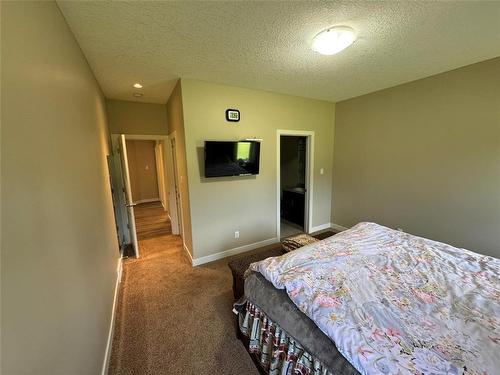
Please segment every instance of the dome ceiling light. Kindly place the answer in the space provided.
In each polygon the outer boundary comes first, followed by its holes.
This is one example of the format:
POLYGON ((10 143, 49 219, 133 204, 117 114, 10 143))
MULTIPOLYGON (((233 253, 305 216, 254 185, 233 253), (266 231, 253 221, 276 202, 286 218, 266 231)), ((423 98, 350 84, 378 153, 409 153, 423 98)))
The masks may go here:
POLYGON ((333 55, 347 48, 356 40, 356 36, 355 32, 352 28, 345 26, 339 26, 337 27, 332 27, 321 32, 314 37, 312 45, 312 49, 317 52, 324 55, 333 55))

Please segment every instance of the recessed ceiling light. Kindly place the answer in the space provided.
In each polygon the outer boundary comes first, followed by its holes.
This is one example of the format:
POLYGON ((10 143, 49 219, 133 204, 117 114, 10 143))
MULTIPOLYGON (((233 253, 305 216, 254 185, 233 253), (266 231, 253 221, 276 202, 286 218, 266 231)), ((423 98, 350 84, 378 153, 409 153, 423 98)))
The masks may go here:
POLYGON ((349 27, 345 26, 341 26, 337 27, 332 27, 328 29, 321 32, 315 36, 313 40, 312 49, 317 52, 324 55, 332 55, 337 53, 343 50, 351 45, 356 39, 356 35, 353 29, 349 27))
POLYGON ((141 97, 144 95, 142 93, 138 92, 134 92, 133 95, 135 97, 141 97))
POLYGON ((144 87, 139 83, 136 83, 132 86, 135 88, 136 88, 140 89, 144 87))

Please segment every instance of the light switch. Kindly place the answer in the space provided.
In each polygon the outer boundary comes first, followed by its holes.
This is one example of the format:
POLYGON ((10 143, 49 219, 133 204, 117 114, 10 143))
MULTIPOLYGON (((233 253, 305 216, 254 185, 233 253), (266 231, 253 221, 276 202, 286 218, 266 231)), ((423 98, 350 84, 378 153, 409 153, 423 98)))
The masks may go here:
POLYGON ((149 165, 146 165, 145 168, 145 170, 149 170, 149 165))
POLYGON ((323 175, 324 173, 324 169, 322 168, 320 168, 320 175, 323 175))

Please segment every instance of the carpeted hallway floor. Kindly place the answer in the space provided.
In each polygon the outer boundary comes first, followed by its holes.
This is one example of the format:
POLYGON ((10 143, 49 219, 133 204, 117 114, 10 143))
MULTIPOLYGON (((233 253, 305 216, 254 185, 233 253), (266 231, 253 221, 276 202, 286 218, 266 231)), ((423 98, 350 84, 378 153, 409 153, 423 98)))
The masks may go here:
POLYGON ((236 339, 232 309, 232 278, 226 260, 192 268, 184 254, 180 237, 171 235, 165 235, 140 241, 141 259, 126 259, 118 303, 115 329, 109 375, 190 374, 259 374, 240 341, 236 339))

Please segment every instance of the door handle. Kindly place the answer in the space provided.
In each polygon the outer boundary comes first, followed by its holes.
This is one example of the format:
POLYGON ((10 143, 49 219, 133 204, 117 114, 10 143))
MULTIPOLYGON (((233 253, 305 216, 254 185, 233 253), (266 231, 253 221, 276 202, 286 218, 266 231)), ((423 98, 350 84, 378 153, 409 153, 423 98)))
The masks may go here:
POLYGON ((136 203, 133 203, 129 204, 124 205, 129 208, 129 207, 133 207, 137 205, 136 203))

